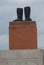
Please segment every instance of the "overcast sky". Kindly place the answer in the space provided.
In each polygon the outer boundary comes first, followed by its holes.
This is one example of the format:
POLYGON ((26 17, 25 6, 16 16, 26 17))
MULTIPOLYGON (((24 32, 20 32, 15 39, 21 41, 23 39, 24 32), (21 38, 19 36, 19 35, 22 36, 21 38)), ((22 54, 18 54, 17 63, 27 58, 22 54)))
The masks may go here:
MULTIPOLYGON (((8 35, 9 31, 8 33, 9 27, 9 21, 15 20, 17 18, 16 13, 16 8, 20 7, 23 8, 26 6, 30 6, 31 8, 31 16, 30 16, 34 22, 35 21, 36 21, 37 27, 37 34, 38 42, 37 40, 38 44, 38 48, 40 49, 44 49, 44 0, 0 0, 0 50, 8 50, 9 48, 9 33, 8 35)), ((23 18, 24 20, 24 16, 23 14, 23 18)), ((32 44, 33 44, 33 43, 32 42, 32 44)))

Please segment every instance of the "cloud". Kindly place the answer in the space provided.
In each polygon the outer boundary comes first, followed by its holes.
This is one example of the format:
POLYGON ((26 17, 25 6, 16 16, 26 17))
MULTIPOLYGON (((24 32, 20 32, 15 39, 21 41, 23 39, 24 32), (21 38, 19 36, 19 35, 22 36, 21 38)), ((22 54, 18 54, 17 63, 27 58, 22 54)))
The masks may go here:
POLYGON ((43 49, 44 49, 44 35, 42 34, 40 35, 38 35, 38 48, 43 49))
POLYGON ((44 22, 40 22, 38 25, 38 29, 37 27, 38 31, 39 32, 44 32, 44 22))
POLYGON ((29 1, 30 2, 34 2, 36 0, 24 0, 26 1, 22 0, 1 0, 0 2, 2 3, 6 2, 9 3, 13 3, 17 2, 15 3, 19 2, 17 3, 21 2, 25 2, 29 1))
POLYGON ((26 6, 31 3, 36 1, 34 0, 2 0, 4 1, 1 0, 0 2, 0 6, 6 6, 4 5, 8 6, 12 5, 14 7, 22 7, 26 6))
POLYGON ((8 36, 9 35, 0 35, 0 50, 8 50, 9 48, 8 36))

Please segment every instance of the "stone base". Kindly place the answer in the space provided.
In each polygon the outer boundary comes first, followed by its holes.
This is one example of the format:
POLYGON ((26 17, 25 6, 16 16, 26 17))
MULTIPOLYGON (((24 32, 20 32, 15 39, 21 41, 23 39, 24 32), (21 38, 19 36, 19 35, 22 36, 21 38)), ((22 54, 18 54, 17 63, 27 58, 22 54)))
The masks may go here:
POLYGON ((17 50, 5 51, 0 51, 0 65, 43 65, 43 52, 41 50, 37 50, 33 49, 35 50, 17 50))

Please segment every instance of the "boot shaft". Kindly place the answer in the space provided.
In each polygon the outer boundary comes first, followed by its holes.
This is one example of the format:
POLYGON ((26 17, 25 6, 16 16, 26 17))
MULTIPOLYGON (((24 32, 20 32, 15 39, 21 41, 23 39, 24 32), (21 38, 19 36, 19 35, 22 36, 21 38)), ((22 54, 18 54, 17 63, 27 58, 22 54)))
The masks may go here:
POLYGON ((17 8, 17 18, 18 20, 22 20, 23 13, 23 9, 21 8, 17 8))
POLYGON ((27 22, 30 18, 30 7, 26 7, 24 8, 25 20, 27 20, 27 22))

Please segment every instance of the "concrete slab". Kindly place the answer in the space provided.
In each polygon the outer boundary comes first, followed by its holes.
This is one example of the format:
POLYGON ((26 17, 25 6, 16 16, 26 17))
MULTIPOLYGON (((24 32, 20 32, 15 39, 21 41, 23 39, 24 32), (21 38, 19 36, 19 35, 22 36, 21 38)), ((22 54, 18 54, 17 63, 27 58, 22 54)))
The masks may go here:
POLYGON ((13 59, 25 58, 23 59, 27 58, 32 59, 32 58, 35 59, 36 58, 41 59, 43 55, 41 51, 39 50, 9 50, 11 51, 7 50, 9 51, 4 50, 6 51, 0 51, 0 59, 5 59, 6 60, 11 59, 15 60, 13 59))
POLYGON ((27 49, 29 50, 10 50, 6 51, 8 50, 2 51, 4 50, 1 51, 0 49, 0 65, 43 65, 43 55, 42 51, 38 49, 36 50, 37 49, 31 50, 27 49))

